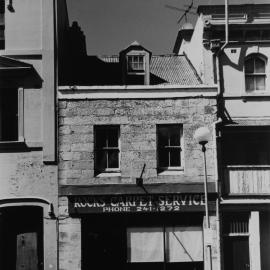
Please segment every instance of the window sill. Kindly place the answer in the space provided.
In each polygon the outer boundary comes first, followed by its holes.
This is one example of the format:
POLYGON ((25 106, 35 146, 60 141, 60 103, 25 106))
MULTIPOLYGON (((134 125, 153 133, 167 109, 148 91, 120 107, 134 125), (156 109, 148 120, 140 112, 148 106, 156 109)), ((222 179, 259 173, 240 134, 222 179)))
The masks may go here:
POLYGON ((180 167, 179 168, 171 169, 162 169, 158 170, 161 172, 158 172, 158 176, 169 175, 180 175, 184 173, 184 168, 180 167))
POLYGON ((96 178, 111 177, 117 177, 121 176, 121 172, 119 171, 115 172, 111 171, 112 172, 105 172, 99 173, 95 176, 96 178))
POLYGON ((22 140, 16 141, 0 141, 0 150, 1 152, 8 151, 12 152, 17 151, 22 151, 37 150, 41 150, 43 146, 42 142, 30 141, 25 141, 23 138, 22 140))
POLYGON ((7 150, 17 150, 24 149, 26 146, 25 141, 23 140, 19 141, 0 141, 0 151, 7 150))
POLYGON ((268 97, 270 96, 270 92, 268 91, 253 91, 255 92, 245 93, 241 95, 242 98, 257 97, 268 97))
POLYGON ((252 168, 263 168, 261 169, 266 168, 264 169, 270 168, 270 165, 228 165, 223 167, 229 169, 231 168, 232 169, 236 168, 234 169, 239 169, 237 168, 241 169, 241 168, 243 169, 247 168, 245 169, 252 168))

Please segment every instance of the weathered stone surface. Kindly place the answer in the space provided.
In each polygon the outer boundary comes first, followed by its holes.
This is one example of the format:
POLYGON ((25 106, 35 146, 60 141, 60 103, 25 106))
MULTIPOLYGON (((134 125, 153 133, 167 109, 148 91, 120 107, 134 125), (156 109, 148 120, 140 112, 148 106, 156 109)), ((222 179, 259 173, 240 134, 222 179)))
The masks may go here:
MULTIPOLYGON (((60 152, 59 176, 61 183, 76 184, 94 184, 125 183, 129 182, 134 183, 136 177, 140 174, 143 164, 146 163, 144 183, 167 182, 190 182, 203 181, 203 167, 200 146, 194 141, 193 136, 195 130, 199 127, 205 125, 212 129, 211 125, 216 119, 216 103, 215 98, 201 98, 164 99, 142 100, 138 99, 134 100, 67 100, 59 102, 59 119, 60 123, 59 134, 59 154, 60 152), (96 177, 94 173, 94 125, 119 125, 120 131, 120 161, 121 177, 96 177), (183 126, 183 147, 182 151, 183 159, 183 171, 176 176, 168 175, 167 177, 158 175, 157 166, 157 124, 179 124, 183 126)), ((207 158, 211 161, 214 157, 215 150, 211 141, 208 144, 207 158)), ((214 181, 214 162, 209 162, 208 167, 209 181, 214 181)))

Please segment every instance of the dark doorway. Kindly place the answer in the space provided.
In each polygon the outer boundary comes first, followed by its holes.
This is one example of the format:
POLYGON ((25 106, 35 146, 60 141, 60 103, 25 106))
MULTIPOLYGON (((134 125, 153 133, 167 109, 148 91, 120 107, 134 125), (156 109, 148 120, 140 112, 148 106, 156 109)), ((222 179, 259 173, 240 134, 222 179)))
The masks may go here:
POLYGON ((2 210, 0 216, 0 269, 17 270, 43 270, 43 212, 41 207, 9 207, 2 210))
POLYGON ((250 268, 249 251, 249 240, 248 236, 240 236, 236 237, 226 237, 224 240, 224 258, 225 270, 249 270, 250 268))

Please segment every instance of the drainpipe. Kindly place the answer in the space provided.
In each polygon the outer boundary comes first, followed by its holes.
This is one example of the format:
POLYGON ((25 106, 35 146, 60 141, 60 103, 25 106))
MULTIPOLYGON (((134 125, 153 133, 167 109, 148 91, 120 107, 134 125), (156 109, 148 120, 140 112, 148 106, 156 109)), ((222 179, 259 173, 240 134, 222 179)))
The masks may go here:
MULTIPOLYGON (((222 123, 223 120, 220 118, 218 118, 218 120, 212 123, 214 139, 213 141, 214 143, 214 148, 216 149, 215 154, 216 155, 214 161, 215 159, 215 178, 216 190, 219 194, 219 185, 218 168, 218 164, 217 159, 218 161, 217 142, 217 136, 216 132, 217 126, 218 124, 222 123)), ((221 265, 221 247, 220 240, 221 242, 220 231, 220 219, 219 200, 219 196, 216 200, 216 230, 217 248, 218 252, 217 254, 217 258, 219 262, 220 267, 221 265)))
POLYGON ((230 0, 225 0, 225 42, 224 44, 219 51, 221 51, 225 48, 229 41, 229 13, 228 15, 229 11, 229 6, 228 1, 230 0))
MULTIPOLYGON (((220 55, 221 53, 229 43, 229 6, 228 1, 230 0, 225 0, 225 42, 221 48, 216 52, 213 55, 215 59, 214 64, 215 62, 216 68, 216 74, 218 91, 217 95, 218 99, 223 96, 222 95, 222 87, 220 77, 222 71, 220 69, 220 55)), ((221 259, 221 245, 220 241, 221 241, 220 219, 219 197, 216 200, 216 218, 217 230, 216 234, 217 238, 217 243, 218 257, 220 269, 222 268, 221 259)), ((219 116, 218 120, 213 123, 214 140, 216 152, 215 163, 216 188, 216 189, 219 195, 220 190, 219 185, 218 164, 217 159, 218 161, 217 140, 217 135, 216 133, 217 125, 221 123, 223 121, 219 116)), ((219 106, 217 106, 218 111, 219 110, 219 106)))

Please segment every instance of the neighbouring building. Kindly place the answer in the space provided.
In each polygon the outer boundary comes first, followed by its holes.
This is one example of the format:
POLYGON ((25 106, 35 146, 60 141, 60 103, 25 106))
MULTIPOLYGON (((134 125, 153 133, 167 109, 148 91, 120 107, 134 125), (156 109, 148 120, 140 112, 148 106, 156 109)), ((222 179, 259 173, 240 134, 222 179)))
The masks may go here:
MULTIPOLYGON (((57 54, 56 24, 55 26, 57 6, 54 0, 0 0, 0 269, 7 269, 11 270, 26 269, 38 270, 47 269, 58 269, 57 252, 57 226, 58 198, 56 135, 56 124, 57 54)), ((59 24, 64 26, 66 10, 64 1, 59 0, 57 3, 62 11, 59 17, 59 24)), ((63 33, 58 37, 62 39, 63 33)))
MULTIPOLYGON (((215 121, 217 120, 216 85, 204 85, 186 55, 154 55, 135 41, 116 56, 108 56, 104 57, 79 55, 80 63, 67 78, 68 84, 64 80, 58 90, 59 110, 59 269, 106 269, 110 267, 114 269, 207 269, 210 261, 215 269, 219 269, 220 252, 219 243, 219 224, 217 214, 217 172, 215 134, 215 121), (212 139, 207 145, 209 204, 212 235, 205 232, 204 166, 201 148, 193 138, 194 130, 203 125, 208 126, 212 132, 212 139), (210 260, 205 256, 206 245, 212 245, 212 255, 210 260)), ((82 33, 80 29, 75 33, 82 33)))
POLYGON ((238 269, 265 270, 270 268, 269 250, 270 246, 270 111, 270 66, 269 62, 270 54, 270 4, 248 4, 244 5, 229 5, 228 39, 226 41, 225 24, 225 6, 199 6, 198 11, 199 17, 194 30, 183 29, 179 33, 174 52, 185 52, 205 84, 216 82, 218 86, 218 116, 223 120, 218 126, 218 146, 219 182, 221 221, 221 240, 222 268, 226 270, 234 270, 238 269))

